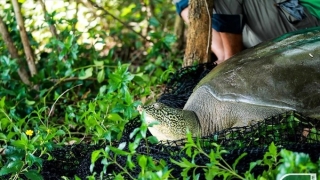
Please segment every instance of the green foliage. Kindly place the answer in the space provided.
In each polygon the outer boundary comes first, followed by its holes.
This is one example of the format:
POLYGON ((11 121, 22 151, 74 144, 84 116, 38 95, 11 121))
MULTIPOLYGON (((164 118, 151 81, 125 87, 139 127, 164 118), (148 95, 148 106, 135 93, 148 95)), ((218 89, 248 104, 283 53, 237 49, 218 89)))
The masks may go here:
POLYGON ((245 179, 237 173, 235 168, 238 163, 246 154, 243 154, 237 158, 235 162, 230 166, 223 158, 223 154, 227 153, 227 151, 222 149, 221 146, 215 143, 212 143, 212 148, 209 152, 205 152, 202 148, 198 139, 195 143, 190 133, 188 133, 187 137, 188 141, 184 148, 187 154, 191 159, 191 161, 185 158, 182 159, 182 162, 179 162, 172 159, 171 161, 176 164, 183 168, 183 170, 181 174, 183 178, 199 179, 200 174, 196 174, 196 169, 200 169, 204 170, 205 174, 204 174, 206 179, 213 179, 216 177, 222 177, 225 179, 231 178, 245 179), (195 164, 194 161, 197 156, 203 156, 209 159, 210 163, 209 163, 204 166, 195 164), (190 170, 192 171, 192 175, 188 175, 190 170))
POLYGON ((319 169, 320 161, 316 163, 312 162, 309 156, 303 153, 299 153, 290 151, 284 149, 279 152, 276 146, 272 142, 268 148, 268 151, 264 154, 263 159, 255 161, 250 163, 250 166, 247 171, 243 174, 239 174, 236 169, 237 164, 248 154, 244 153, 241 155, 230 165, 224 160, 223 155, 229 153, 216 143, 212 143, 212 148, 209 152, 205 152, 202 148, 198 140, 195 142, 190 134, 188 134, 188 141, 184 148, 185 152, 192 159, 182 158, 181 161, 171 160, 174 163, 180 166, 183 170, 181 174, 184 179, 198 179, 201 174, 196 174, 196 170, 199 169, 203 170, 206 179, 213 179, 217 177, 225 179, 240 179, 253 180, 257 179, 261 180, 272 179, 278 179, 285 175, 289 173, 319 173, 319 169), (196 164, 194 159, 198 156, 202 156, 202 158, 208 158, 209 162, 205 166, 196 164), (261 166, 266 167, 262 174, 253 174, 252 171, 256 166, 261 166))
MULTIPOLYGON (((0 157, 0 176, 9 179, 18 179, 22 177, 29 179, 42 179, 40 173, 43 161, 51 159, 50 153, 55 147, 80 142, 89 135, 91 144, 104 143, 109 144, 104 151, 100 151, 105 157, 103 163, 107 166, 108 152, 112 152, 118 155, 128 155, 131 159, 137 145, 133 143, 129 145, 130 152, 123 151, 123 143, 114 148, 111 143, 121 137, 124 124, 137 115, 136 106, 141 104, 140 99, 145 99, 154 91, 158 92, 161 90, 153 89, 154 85, 168 78, 168 74, 174 70, 171 61, 164 60, 165 54, 170 52, 169 44, 174 42, 174 37, 169 38, 168 32, 161 31, 160 21, 167 21, 164 19, 160 20, 154 16, 150 17, 150 27, 155 31, 159 31, 164 38, 158 39, 148 37, 155 45, 145 47, 139 35, 125 28, 123 24, 115 21, 108 16, 104 20, 111 23, 107 30, 101 30, 102 26, 98 23, 94 26, 82 29, 77 29, 85 19, 72 18, 61 16, 68 7, 62 3, 62 9, 50 11, 51 7, 48 8, 48 21, 41 24, 37 23, 36 17, 45 15, 32 10, 28 11, 27 1, 21 1, 24 15, 30 24, 26 24, 28 29, 33 31, 28 33, 28 39, 36 53, 38 73, 29 80, 38 87, 33 89, 22 83, 17 72, 19 68, 27 68, 18 65, 17 61, 12 59, 4 41, 0 38, 0 79, 0 120, 0 151, 6 155, 0 157), (121 59, 122 51, 126 51, 129 46, 131 53, 139 52, 138 64, 131 60, 131 55, 121 59), (48 25, 55 25, 58 31, 58 36, 42 36, 41 32, 48 32, 48 25), (144 61, 143 52, 150 52, 154 54, 144 61), (96 45, 103 45, 106 49, 97 50, 96 45), (109 47, 106 41, 114 43, 115 47, 109 47), (87 40, 95 40, 89 44, 87 40), (166 42, 166 49, 162 48, 166 42), (83 38, 86 34, 88 39, 83 38), (163 72, 168 72, 163 76, 163 72)), ((15 19, 12 6, 7 2, 0 5, 4 11, 0 14, 7 26, 11 37, 25 66, 24 53, 19 31, 15 19)), ((124 1, 121 6, 128 6, 122 13, 122 18, 127 18, 126 22, 142 22, 146 17, 139 12, 146 6, 135 2, 124 1)), ((143 171, 140 177, 153 177, 150 169, 146 169, 145 165, 154 163, 150 157, 140 155, 137 159, 143 171)), ((146 137, 147 128, 145 125, 136 131, 137 142, 143 139, 153 143, 157 142, 154 137, 146 137)), ((162 160, 160 164, 154 164, 152 170, 168 177, 169 171, 160 169, 166 165, 162 160)), ((120 4, 104 4, 105 7, 112 6, 119 8, 120 4)), ((154 15, 158 16, 161 11, 156 10, 154 15)), ((133 164, 128 164, 128 167, 133 168, 133 164)), ((118 10, 110 13, 118 13, 118 10)), ((118 178, 123 175, 119 173, 118 178)), ((92 153, 94 158, 96 153, 92 153)), ((58 2, 57 7, 61 6, 58 2)))
MULTIPOLYGON (((115 148, 111 142, 105 149, 96 150, 92 153, 90 170, 93 171, 94 166, 96 162, 100 160, 104 167, 104 171, 100 175, 101 180, 107 174, 106 170, 109 165, 114 165, 123 170, 120 174, 114 174, 115 179, 136 179, 132 175, 132 171, 141 170, 137 178, 140 179, 168 179, 170 176, 170 171, 166 165, 168 164, 163 160, 158 161, 149 156, 141 154, 137 154, 136 149, 142 140, 143 141, 153 144, 159 143, 154 136, 147 137, 146 135, 148 126, 145 121, 145 114, 143 114, 141 119, 143 123, 142 123, 140 127, 135 129, 130 135, 130 138, 134 140, 128 144, 124 143, 121 143, 115 148), (123 166, 117 162, 117 156, 127 156, 127 161, 125 166, 123 166)), ((94 176, 90 177, 90 178, 94 179, 94 176)))
MULTIPOLYGON (((40 174, 44 161, 51 160, 51 151, 57 147, 88 141, 92 144, 104 144, 105 148, 94 151, 91 156, 92 163, 90 167, 92 174, 88 179, 95 179, 98 175, 102 179, 107 175, 106 168, 112 164, 123 170, 113 175, 115 179, 174 179, 166 161, 154 159, 146 154, 137 154, 136 150, 140 142, 147 142, 147 151, 148 145, 159 143, 155 137, 146 135, 148 127, 143 113, 141 119, 143 123, 130 134, 131 143, 115 143, 121 138, 124 126, 129 120, 138 115, 136 108, 142 101, 146 102, 155 100, 150 95, 159 94, 161 90, 156 85, 166 81, 170 75, 181 62, 172 60, 181 59, 181 53, 171 51, 171 46, 175 41, 175 37, 172 33, 173 21, 175 14, 173 5, 165 1, 123 1, 104 1, 100 6, 106 11, 98 10, 90 11, 86 6, 72 1, 60 1, 53 5, 47 5, 48 12, 44 14, 38 4, 31 1, 19 0, 25 20, 28 39, 34 51, 38 73, 29 79, 34 86, 28 86, 22 83, 18 72, 18 68, 24 68, 28 71, 20 35, 12 7, 8 0, 0 4, 0 17, 4 20, 22 63, 17 63, 17 59, 13 59, 3 38, 0 39, 0 171, 0 177, 6 179, 43 179, 40 174), (101 162, 104 166, 103 172, 97 174, 94 170, 95 163, 101 162), (126 156, 127 160, 124 166, 116 162, 119 156, 126 156), (49 32, 49 25, 54 25, 57 31, 57 37, 49 32), (139 177, 133 177, 131 172, 139 170, 139 177)), ((210 179, 215 177, 247 179, 269 179, 290 172, 317 172, 319 164, 312 163, 307 155, 283 150, 279 154, 275 145, 271 144, 263 159, 256 162, 252 162, 247 172, 241 176, 236 170, 237 165, 247 154, 242 155, 231 165, 225 162, 223 155, 227 153, 220 145, 213 143, 211 152, 205 152, 198 141, 194 141, 189 133, 187 145, 183 148, 188 158, 184 157, 179 161, 171 160, 183 169, 182 174, 184 178, 198 179, 197 169, 205 169, 205 178, 210 179), (198 156, 207 157, 210 163, 199 166, 193 160, 198 156), (252 175, 251 170, 257 166, 264 166, 268 169, 260 175, 252 175)), ((49 3, 55 1, 43 1, 49 3)))

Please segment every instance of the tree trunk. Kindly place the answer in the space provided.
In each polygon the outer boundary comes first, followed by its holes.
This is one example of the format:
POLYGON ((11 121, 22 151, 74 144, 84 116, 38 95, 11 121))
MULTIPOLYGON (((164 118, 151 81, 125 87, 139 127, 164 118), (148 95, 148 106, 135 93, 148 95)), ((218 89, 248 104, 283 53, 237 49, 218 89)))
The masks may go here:
POLYGON ((14 45, 12 38, 11 38, 7 27, 1 17, 0 20, 0 34, 1 34, 4 41, 12 58, 16 60, 18 65, 19 65, 18 73, 20 78, 23 82, 24 84, 29 85, 31 84, 29 80, 29 75, 25 68, 25 66, 18 54, 18 50, 17 49, 14 45))
POLYGON ((15 14, 15 18, 16 18, 20 33, 21 38, 23 45, 24 50, 26 57, 27 62, 31 76, 34 76, 36 73, 37 75, 37 68, 36 70, 34 55, 28 39, 26 31, 24 24, 24 21, 21 12, 20 7, 17 0, 12 0, 12 2, 15 14))
POLYGON ((177 39, 176 43, 174 45, 174 47, 173 47, 175 51, 177 51, 183 49, 184 43, 185 45, 184 38, 185 25, 181 17, 177 16, 176 16, 175 20, 174 29, 174 34, 176 35, 177 39))
POLYGON ((211 18, 213 6, 213 0, 189 0, 189 19, 190 23, 189 24, 187 42, 186 49, 183 66, 188 66, 192 65, 197 62, 198 63, 202 63, 209 62, 211 53, 210 47, 211 43, 211 18))

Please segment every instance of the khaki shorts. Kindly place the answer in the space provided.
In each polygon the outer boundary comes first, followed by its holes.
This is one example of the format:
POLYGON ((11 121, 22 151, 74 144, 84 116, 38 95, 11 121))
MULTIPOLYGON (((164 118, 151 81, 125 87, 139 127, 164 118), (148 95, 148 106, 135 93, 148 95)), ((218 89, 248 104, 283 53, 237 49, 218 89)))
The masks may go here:
POLYGON ((306 8, 304 8, 304 12, 305 16, 302 20, 294 22, 290 22, 288 15, 281 10, 276 4, 286 1, 284 0, 214 0, 214 13, 219 14, 241 14, 244 22, 243 37, 244 45, 247 47, 251 47, 259 43, 279 36, 283 34, 300 29, 311 27, 320 26, 320 20, 310 14, 306 8))

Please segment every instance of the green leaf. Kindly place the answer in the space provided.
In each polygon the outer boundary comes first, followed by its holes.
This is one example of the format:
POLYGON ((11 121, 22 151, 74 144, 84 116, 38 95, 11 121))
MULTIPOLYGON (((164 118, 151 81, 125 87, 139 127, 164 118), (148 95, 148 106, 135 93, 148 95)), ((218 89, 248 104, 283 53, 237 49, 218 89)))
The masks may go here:
POLYGON ((15 160, 17 161, 12 161, 8 163, 7 168, 14 168, 16 173, 17 172, 23 167, 23 161, 19 160, 15 160))
POLYGON ((170 45, 176 41, 176 36, 172 34, 166 34, 166 35, 163 40, 163 41, 168 47, 172 46, 170 45))
POLYGON ((277 153, 277 148, 274 143, 273 141, 269 147, 269 151, 273 156, 277 156, 278 152, 277 153))
POLYGON ((249 171, 250 173, 255 166, 256 168, 256 165, 260 165, 262 162, 262 160, 257 160, 259 161, 253 162, 250 163, 249 171))
POLYGON ((93 162, 92 165, 91 163, 89 169, 91 173, 93 172, 95 165, 93 162))
POLYGON ((104 81, 105 77, 105 72, 103 68, 102 70, 100 70, 97 76, 97 81, 100 83, 104 81))
POLYGON ((91 163, 93 164, 97 161, 100 156, 101 150, 96 150, 92 152, 91 157, 91 163))
POLYGON ((127 162, 126 163, 130 170, 131 170, 135 167, 135 163, 133 163, 132 158, 131 154, 130 156, 129 154, 127 157, 127 162))
POLYGON ((103 95, 106 93, 107 87, 108 86, 104 85, 99 88, 99 92, 102 96, 103 95))
POLYGON ((32 144, 36 142, 41 136, 38 134, 32 138, 30 142, 32 144))
POLYGON ((143 168, 146 167, 147 163, 147 159, 146 156, 143 155, 138 158, 138 162, 139 166, 143 168))
POLYGON ((130 92, 129 92, 127 87, 124 87, 124 93, 125 101, 127 104, 131 104, 133 100, 132 96, 130 94, 130 92))
POLYGON ((25 142, 27 145, 28 141, 28 138, 26 134, 24 133, 22 133, 21 136, 21 140, 25 142))
MULTIPOLYGON (((138 147, 139 143, 134 143, 136 142, 132 143, 129 143, 129 151, 131 152, 135 152, 135 149, 138 147)), ((138 140, 140 140, 139 138, 138 140)))
POLYGON ((17 148, 24 149, 27 147, 28 142, 21 140, 14 140, 16 141, 12 141, 11 144, 17 148))
POLYGON ((5 106, 5 101, 6 97, 5 96, 1 98, 0 103, 0 107, 2 110, 5 106))
POLYGON ((182 162, 179 162, 172 159, 170 159, 172 163, 173 162, 175 164, 176 164, 183 168, 189 168, 196 167, 196 164, 189 162, 186 158, 182 158, 182 162))
POLYGON ((110 150, 119 155, 123 155, 126 156, 130 154, 130 153, 127 152, 111 146, 110 147, 109 146, 110 150))
POLYGON ((129 138, 132 139, 137 133, 138 132, 141 130, 138 128, 136 128, 130 133, 129 138))
POLYGON ((7 139, 6 135, 2 133, 0 133, 0 140, 3 140, 6 141, 10 139, 7 139))
POLYGON ((148 129, 148 126, 144 123, 143 123, 140 128, 140 133, 143 138, 146 138, 146 134, 148 129))
POLYGON ((236 167, 236 166, 241 159, 247 155, 247 153, 244 153, 242 154, 236 159, 232 165, 232 167, 235 171, 236 167))
POLYGON ((116 175, 115 180, 124 180, 124 178, 121 174, 117 174, 117 177, 116 175))
POLYGON ((43 180, 43 176, 42 178, 41 174, 34 170, 30 170, 28 171, 23 173, 28 179, 33 180, 43 180))
POLYGON ((35 150, 35 146, 33 144, 29 144, 28 143, 27 148, 29 151, 34 151, 35 150))
POLYGON ((108 114, 108 118, 109 120, 118 121, 122 121, 123 120, 119 114, 115 113, 110 113, 112 114, 108 114))
POLYGON ((34 105, 35 103, 35 101, 29 101, 27 98, 25 101, 27 105, 34 105))
POLYGON ((94 60, 94 64, 98 66, 103 66, 104 65, 104 61, 100 61, 94 60))
POLYGON ((123 142, 119 144, 118 149, 123 150, 126 146, 126 142, 123 142))
POLYGON ((11 173, 17 172, 17 169, 14 167, 9 168, 5 166, 1 168, 0 171, 0 177, 11 173))
POLYGON ((62 130, 58 130, 55 134, 56 136, 60 136, 65 135, 65 132, 62 130))
POLYGON ((87 69, 83 72, 81 72, 80 76, 79 74, 79 79, 83 80, 84 79, 88 79, 86 78, 92 77, 93 68, 91 67, 87 69))
POLYGON ((36 163, 41 166, 42 166, 42 164, 43 160, 40 158, 33 155, 32 153, 28 152, 26 158, 26 159, 28 162, 29 166, 31 166, 35 163, 36 163))
POLYGON ((154 136, 149 136, 147 139, 153 144, 157 144, 159 142, 157 138, 154 136))

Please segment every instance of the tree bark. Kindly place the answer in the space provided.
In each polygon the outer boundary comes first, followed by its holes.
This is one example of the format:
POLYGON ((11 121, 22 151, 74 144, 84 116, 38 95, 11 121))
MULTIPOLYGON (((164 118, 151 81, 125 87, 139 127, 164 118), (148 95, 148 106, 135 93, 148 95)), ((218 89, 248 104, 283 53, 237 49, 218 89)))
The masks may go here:
POLYGON ((187 42, 186 49, 183 66, 188 66, 192 65, 197 62, 198 63, 202 63, 209 62, 211 53, 210 49, 211 41, 211 18, 213 6, 213 0, 189 0, 189 19, 190 23, 189 24, 187 42))
POLYGON ((21 59, 19 56, 17 48, 14 45, 12 38, 11 38, 7 27, 1 17, 0 19, 0 33, 5 43, 12 58, 16 60, 18 65, 19 65, 18 73, 20 78, 24 84, 29 85, 31 84, 29 80, 29 75, 25 68, 25 66, 21 60, 21 59))
POLYGON ((21 12, 20 7, 17 0, 12 0, 12 2, 14 10, 16 20, 19 27, 20 34, 23 45, 24 50, 26 57, 27 62, 31 76, 33 76, 38 73, 35 65, 35 60, 32 49, 29 42, 24 24, 24 21, 21 12))

